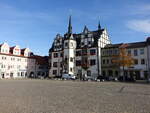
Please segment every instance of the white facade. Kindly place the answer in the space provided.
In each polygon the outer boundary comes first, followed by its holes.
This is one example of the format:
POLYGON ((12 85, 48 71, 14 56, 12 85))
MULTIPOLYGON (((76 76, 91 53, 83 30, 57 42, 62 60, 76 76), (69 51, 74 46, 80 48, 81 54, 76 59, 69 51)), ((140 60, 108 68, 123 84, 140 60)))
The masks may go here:
POLYGON ((88 76, 94 78, 95 78, 100 75, 101 75, 101 48, 106 47, 104 46, 111 43, 107 32, 106 29, 101 29, 99 24, 98 29, 99 30, 93 31, 89 31, 86 25, 82 33, 76 34, 72 34, 72 30, 71 21, 69 21, 68 33, 65 34, 64 37, 63 37, 58 34, 54 40, 53 44, 49 52, 50 57, 49 62, 50 65, 49 76, 62 76, 64 73, 76 75, 77 77, 81 78, 84 76, 88 76))
POLYGON ((76 42, 77 41, 73 40, 73 37, 72 34, 70 38, 72 38, 68 40, 64 40, 64 48, 63 52, 64 60, 64 64, 63 73, 74 74, 75 74, 75 54, 76 46, 76 42))
POLYGON ((29 75, 36 72, 34 72, 35 70, 35 59, 31 58, 30 57, 30 53, 31 53, 29 49, 28 48, 22 49, 21 50, 19 46, 9 47, 10 46, 6 43, 4 43, 0 45, 0 78, 21 78, 31 76, 29 75))

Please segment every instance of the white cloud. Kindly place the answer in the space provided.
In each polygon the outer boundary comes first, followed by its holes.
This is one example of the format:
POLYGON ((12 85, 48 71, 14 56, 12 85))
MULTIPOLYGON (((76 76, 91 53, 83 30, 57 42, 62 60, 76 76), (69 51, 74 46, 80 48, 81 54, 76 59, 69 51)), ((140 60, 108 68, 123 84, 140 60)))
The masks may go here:
POLYGON ((150 20, 130 20, 132 21, 128 21, 127 26, 129 28, 136 31, 146 33, 150 33, 150 20))

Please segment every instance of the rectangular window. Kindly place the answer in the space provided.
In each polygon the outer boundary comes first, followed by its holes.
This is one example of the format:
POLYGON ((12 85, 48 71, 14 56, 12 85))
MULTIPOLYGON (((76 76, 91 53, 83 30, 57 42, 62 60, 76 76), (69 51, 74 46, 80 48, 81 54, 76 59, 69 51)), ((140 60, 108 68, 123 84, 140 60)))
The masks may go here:
POLYGON ((24 72, 21 72, 21 76, 24 76, 24 72))
POLYGON ((134 64, 137 65, 138 63, 138 59, 134 59, 134 64))
POLYGON ((84 42, 82 42, 81 45, 84 45, 84 42))
POLYGON ((109 55, 112 55, 112 50, 109 50, 109 55))
POLYGON ((96 54, 96 50, 95 49, 91 49, 90 51, 90 55, 95 55, 96 54))
POLYGON ((68 45, 67 41, 65 44, 65 47, 69 46, 68 45))
POLYGON ((73 62, 73 57, 71 57, 70 60, 70 62, 73 62))
POLYGON ((60 57, 63 57, 63 53, 60 53, 60 57))
POLYGON ((70 71, 73 72, 73 68, 70 68, 70 71))
POLYGON ((57 70, 53 70, 53 74, 56 75, 57 74, 57 70))
POLYGON ((6 57, 2 57, 3 60, 6 60, 6 57))
POLYGON ((87 49, 83 49, 82 51, 82 55, 87 55, 88 51, 87 53, 87 49))
POLYGON ((62 70, 60 70, 60 74, 62 74, 62 70))
POLYGON ((53 65, 53 67, 57 67, 57 62, 54 62, 53 65))
POLYGON ((58 57, 58 53, 54 53, 54 58, 57 58, 58 57))
POLYGON ((145 64, 145 59, 141 59, 141 64, 145 64))
POLYGON ((81 51, 76 51, 76 56, 81 56, 81 51))
POLYGON ((87 72, 87 76, 91 76, 91 71, 89 69, 87 72))
POLYGON ((115 55, 118 54, 118 50, 114 50, 114 53, 115 55))
POLYGON ((63 62, 60 62, 60 66, 63 67, 63 62))
POLYGON ((81 60, 77 60, 76 62, 76 66, 81 66, 81 60))
POLYGON ((109 59, 107 59, 107 64, 109 64, 109 59))
POLYGON ((105 64, 105 59, 103 59, 103 64, 105 64))
POLYGON ((91 59, 93 60, 90 60, 90 65, 95 65, 96 64, 96 60, 95 59, 91 59))
POLYGON ((131 55, 131 50, 128 50, 128 55, 131 55))
POLYGON ((140 49, 140 54, 143 55, 144 53, 144 49, 140 49))
POLYGON ((71 41, 71 47, 73 47, 73 43, 71 41))
POLYGON ((138 52, 136 48, 134 51, 134 56, 138 56, 138 52))

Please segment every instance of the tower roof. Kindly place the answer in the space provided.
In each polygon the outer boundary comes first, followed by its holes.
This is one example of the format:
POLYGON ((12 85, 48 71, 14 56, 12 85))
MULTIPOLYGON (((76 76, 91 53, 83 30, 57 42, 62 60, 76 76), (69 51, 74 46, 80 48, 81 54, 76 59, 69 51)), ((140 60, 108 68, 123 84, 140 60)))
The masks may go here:
POLYGON ((83 33, 87 33, 89 31, 86 25, 85 26, 83 32, 83 33))
POLYGON ((101 30, 101 27, 100 22, 99 20, 98 26, 98 30, 101 30))
POLYGON ((149 44, 150 46, 150 37, 148 37, 146 41, 148 45, 149 44))
POLYGON ((70 14, 69 21, 68 30, 68 34, 72 34, 72 25, 71 20, 71 16, 70 14))

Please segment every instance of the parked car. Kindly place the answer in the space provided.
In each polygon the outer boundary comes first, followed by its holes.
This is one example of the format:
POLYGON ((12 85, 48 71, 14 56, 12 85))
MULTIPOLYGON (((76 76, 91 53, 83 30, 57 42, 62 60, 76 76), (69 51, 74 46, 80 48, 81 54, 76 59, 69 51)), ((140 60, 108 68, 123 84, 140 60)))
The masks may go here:
POLYGON ((123 81, 125 79, 126 82, 135 82, 136 80, 136 78, 134 76, 128 77, 126 75, 124 79, 123 76, 122 76, 118 77, 119 82, 120 81, 123 81))
POLYGON ((110 76, 109 79, 109 81, 118 81, 118 78, 116 77, 110 76))
POLYGON ((98 75, 97 80, 104 81, 105 81, 105 77, 103 76, 99 76, 98 75))
POLYGON ((75 75, 67 74, 63 74, 62 77, 62 79, 73 80, 77 79, 76 78, 76 76, 75 75))
POLYGON ((83 80, 86 81, 97 81, 97 78, 95 77, 89 76, 85 76, 83 80))

